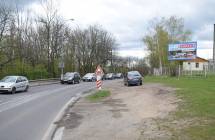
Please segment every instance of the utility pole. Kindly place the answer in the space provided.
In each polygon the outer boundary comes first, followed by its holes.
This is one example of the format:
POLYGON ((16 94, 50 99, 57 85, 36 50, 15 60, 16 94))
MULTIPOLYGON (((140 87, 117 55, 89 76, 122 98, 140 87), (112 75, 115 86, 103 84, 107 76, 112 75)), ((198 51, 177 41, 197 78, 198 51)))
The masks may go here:
POLYGON ((160 52, 161 54, 161 49, 159 43, 159 31, 157 34, 157 40, 156 38, 157 43, 157 46, 159 58, 159 74, 162 75, 163 74, 162 69, 162 63, 161 56, 160 52))
MULTIPOLYGON (((61 57, 61 59, 58 67, 61 69, 61 79, 63 79, 64 71, 65 63, 64 62, 64 58, 65 52, 64 48, 62 48, 61 57)), ((74 19, 66 19, 65 21, 64 19, 64 24, 69 21, 74 21, 74 19)))
POLYGON ((215 25, 214 23, 214 27, 213 38, 213 63, 215 63, 215 25))
POLYGON ((58 66, 61 70, 61 77, 59 78, 63 79, 64 71, 64 55, 65 54, 61 53, 61 59, 59 63, 59 66, 58 66))
POLYGON ((113 72, 113 50, 111 50, 111 72, 113 72))
POLYGON ((213 72, 215 69, 215 23, 214 25, 213 38, 213 63, 212 61, 213 68, 213 72))

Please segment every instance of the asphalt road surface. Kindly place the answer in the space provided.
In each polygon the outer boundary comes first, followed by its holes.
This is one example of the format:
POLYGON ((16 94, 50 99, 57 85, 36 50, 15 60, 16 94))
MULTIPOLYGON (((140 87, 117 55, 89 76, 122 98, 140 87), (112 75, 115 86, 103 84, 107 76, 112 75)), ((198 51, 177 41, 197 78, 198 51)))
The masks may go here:
MULTIPOLYGON (((76 95, 87 91, 95 87, 95 82, 87 82, 79 84, 69 85, 65 84, 63 85, 59 84, 47 85, 35 87, 31 87, 28 92, 22 92, 11 95, 11 94, 0 93, 0 140, 41 140, 53 120, 61 109, 70 99, 76 95)), ((104 84, 107 84, 114 81, 105 81, 104 84)))

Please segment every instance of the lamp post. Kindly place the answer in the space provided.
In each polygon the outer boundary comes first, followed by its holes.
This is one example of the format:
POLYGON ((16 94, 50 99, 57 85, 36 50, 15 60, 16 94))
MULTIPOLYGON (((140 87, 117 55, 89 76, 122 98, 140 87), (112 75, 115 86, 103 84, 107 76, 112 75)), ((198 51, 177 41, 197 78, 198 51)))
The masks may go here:
POLYGON ((59 64, 59 68, 61 69, 61 81, 63 79, 64 71, 64 65, 63 56, 63 52, 61 55, 61 60, 59 64))
MULTIPOLYGON (((61 55, 61 59, 59 63, 59 67, 61 70, 61 81, 63 79, 64 71, 65 64, 64 63, 64 49, 62 49, 61 55)), ((75 20, 72 18, 70 19, 63 20, 64 22, 73 21, 75 20)))

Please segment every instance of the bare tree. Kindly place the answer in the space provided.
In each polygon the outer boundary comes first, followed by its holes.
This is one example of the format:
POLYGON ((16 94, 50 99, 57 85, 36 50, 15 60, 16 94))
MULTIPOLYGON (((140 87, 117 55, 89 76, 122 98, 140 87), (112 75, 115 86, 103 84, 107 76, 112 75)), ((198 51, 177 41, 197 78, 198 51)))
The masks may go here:
POLYGON ((16 10, 11 10, 3 5, 0 14, 0 68, 5 68, 0 74, 0 76, 8 74, 7 68, 12 73, 30 76, 30 78, 37 78, 37 75, 43 72, 46 77, 57 77, 59 73, 58 65, 59 61, 64 61, 66 71, 78 71, 83 74, 89 72, 94 72, 95 68, 98 64, 105 66, 109 61, 113 62, 113 51, 116 46, 116 41, 113 35, 98 25, 89 26, 88 28, 84 29, 79 28, 73 29, 67 24, 65 19, 60 16, 57 9, 52 0, 46 0, 41 3, 45 12, 45 15, 41 15, 37 18, 32 18, 25 9, 19 9, 17 5, 16 10))

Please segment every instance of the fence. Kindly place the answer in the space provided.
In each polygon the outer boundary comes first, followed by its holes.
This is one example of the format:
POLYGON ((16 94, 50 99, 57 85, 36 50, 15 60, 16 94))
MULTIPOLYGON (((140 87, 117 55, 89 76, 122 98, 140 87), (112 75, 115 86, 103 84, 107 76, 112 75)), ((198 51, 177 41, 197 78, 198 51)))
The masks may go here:
POLYGON ((156 76, 160 76, 162 75, 169 76, 186 77, 215 77, 215 65, 213 64, 209 64, 207 65, 203 65, 203 68, 202 69, 198 69, 198 70, 190 68, 191 69, 186 69, 181 65, 179 65, 173 68, 169 67, 155 68, 153 68, 151 73, 156 76))
POLYGON ((50 78, 48 79, 44 79, 30 80, 29 83, 30 81, 30 86, 37 86, 46 85, 60 83, 60 79, 58 78, 50 78))

